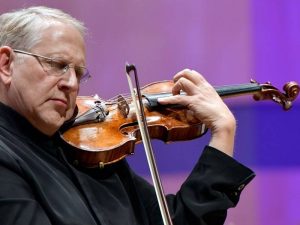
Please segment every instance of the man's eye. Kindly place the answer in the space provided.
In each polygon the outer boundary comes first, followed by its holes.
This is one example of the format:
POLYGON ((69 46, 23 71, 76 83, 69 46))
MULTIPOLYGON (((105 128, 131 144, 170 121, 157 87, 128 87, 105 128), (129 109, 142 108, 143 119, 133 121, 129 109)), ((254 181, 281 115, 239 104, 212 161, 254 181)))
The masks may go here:
POLYGON ((52 60, 52 65, 51 66, 56 69, 62 70, 66 70, 68 68, 68 64, 63 62, 53 61, 52 60))
POLYGON ((53 61, 51 60, 45 60, 41 62, 43 63, 42 64, 48 68, 52 67, 53 61))

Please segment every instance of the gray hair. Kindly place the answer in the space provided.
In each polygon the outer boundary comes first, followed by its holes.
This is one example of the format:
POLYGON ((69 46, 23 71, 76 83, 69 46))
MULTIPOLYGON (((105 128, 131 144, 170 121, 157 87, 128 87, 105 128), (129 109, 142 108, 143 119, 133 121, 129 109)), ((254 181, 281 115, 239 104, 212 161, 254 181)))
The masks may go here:
POLYGON ((53 21, 57 21, 69 24, 73 26, 81 33, 82 37, 85 37, 86 29, 83 23, 64 12, 58 9, 55 9, 42 6, 37 6, 35 7, 31 7, 11 12, 5 13, 0 16, 0 46, 4 46, 6 45, 12 48, 17 48, 27 50, 29 50, 41 41, 42 31, 49 27, 53 21))

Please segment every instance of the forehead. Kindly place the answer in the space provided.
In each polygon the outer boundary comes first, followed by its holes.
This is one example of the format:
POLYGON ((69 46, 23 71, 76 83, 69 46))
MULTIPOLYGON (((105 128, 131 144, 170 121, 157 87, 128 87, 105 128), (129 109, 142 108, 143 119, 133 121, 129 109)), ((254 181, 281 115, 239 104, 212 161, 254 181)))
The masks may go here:
POLYGON ((67 24, 62 23, 57 21, 52 21, 49 26, 45 28, 42 32, 40 41, 31 49, 38 53, 53 57, 58 57, 65 58, 75 63, 85 63, 85 46, 84 39, 82 35, 73 25, 67 24))

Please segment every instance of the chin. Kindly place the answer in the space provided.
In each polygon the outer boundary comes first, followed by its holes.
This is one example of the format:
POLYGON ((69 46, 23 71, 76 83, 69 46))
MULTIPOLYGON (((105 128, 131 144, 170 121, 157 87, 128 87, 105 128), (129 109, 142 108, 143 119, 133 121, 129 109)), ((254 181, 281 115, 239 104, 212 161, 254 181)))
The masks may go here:
POLYGON ((39 129, 44 133, 49 136, 54 134, 54 133, 58 131, 63 124, 65 120, 65 118, 58 114, 50 116, 49 114, 46 118, 41 118, 41 121, 44 121, 41 124, 42 129, 39 129))

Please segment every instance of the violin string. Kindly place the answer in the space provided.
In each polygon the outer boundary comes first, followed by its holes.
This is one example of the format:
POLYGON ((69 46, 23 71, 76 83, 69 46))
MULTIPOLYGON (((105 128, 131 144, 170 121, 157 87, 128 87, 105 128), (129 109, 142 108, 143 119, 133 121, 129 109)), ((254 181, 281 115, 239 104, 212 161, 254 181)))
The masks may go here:
POLYGON ((120 94, 113 97, 108 100, 111 100, 118 99, 120 95, 121 96, 125 98, 131 97, 130 96, 130 95, 126 93, 127 94, 120 94))
POLYGON ((99 97, 97 97, 97 101, 103 102, 107 105, 112 105, 122 103, 126 103, 131 101, 131 95, 128 93, 122 93, 124 94, 120 94, 113 97, 107 100, 105 100, 99 97), (120 100, 120 95, 122 97, 121 99, 123 100, 120 100))
POLYGON ((108 99, 106 102, 106 104, 116 104, 126 102, 131 100, 131 98, 129 94, 121 94, 121 95, 123 98, 120 102, 119 96, 120 96, 120 95, 112 97, 113 98, 108 99))

